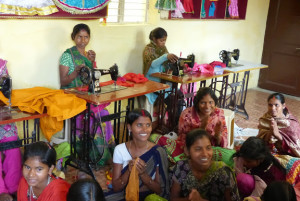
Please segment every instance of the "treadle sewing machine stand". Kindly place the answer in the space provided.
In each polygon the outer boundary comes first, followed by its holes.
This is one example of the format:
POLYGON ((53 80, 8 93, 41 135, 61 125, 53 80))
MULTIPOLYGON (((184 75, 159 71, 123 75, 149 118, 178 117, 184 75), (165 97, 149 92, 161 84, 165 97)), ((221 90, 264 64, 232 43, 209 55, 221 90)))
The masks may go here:
MULTIPOLYGON (((84 116, 83 130, 78 129, 76 123, 76 119, 78 115, 71 119, 71 134, 70 139, 71 151, 71 155, 69 159, 66 164, 70 166, 80 170, 90 175, 95 179, 96 179, 92 169, 96 169, 98 163, 101 159, 103 155, 104 151, 104 146, 102 152, 98 150, 93 140, 99 127, 105 144, 105 136, 103 136, 103 129, 101 123, 114 120, 113 130, 116 135, 116 142, 119 142, 120 138, 120 119, 126 116, 131 108, 132 110, 134 106, 134 98, 128 100, 128 104, 125 111, 121 111, 121 101, 114 102, 114 114, 107 115, 102 117, 91 112, 91 104, 87 102, 87 109, 82 113, 84 116), (95 148, 99 155, 93 161, 91 158, 91 151, 95 151, 95 148), (79 140, 75 139, 79 130, 82 134, 79 140), (89 122, 91 122, 91 118, 94 118, 92 129, 89 122), (76 147, 81 141, 81 151, 76 147), (126 114, 122 116, 125 112, 126 114)), ((127 139, 126 134, 123 133, 123 139, 127 139)))
POLYGON ((239 61, 239 65, 238 63, 237 66, 227 67, 224 69, 228 72, 233 73, 233 77, 232 82, 228 84, 229 88, 230 86, 231 92, 229 100, 229 104, 224 107, 230 109, 237 113, 244 115, 247 120, 249 119, 249 116, 247 112, 245 107, 247 95, 249 79, 251 70, 256 70, 264 68, 268 68, 268 66, 263 64, 257 64, 245 61, 239 61), (242 73, 240 72, 244 72, 244 76, 239 82, 239 73, 242 73))
MULTIPOLYGON (((101 123, 104 122, 114 120, 114 133, 116 137, 116 144, 124 142, 128 139, 128 133, 123 133, 122 137, 120 132, 121 118, 124 118, 128 113, 128 112, 134 108, 134 98, 139 96, 169 88, 169 86, 167 85, 151 81, 147 81, 147 82, 139 84, 134 84, 134 86, 126 88, 122 90, 115 91, 101 94, 101 95, 77 93, 74 89, 66 89, 65 92, 74 94, 78 97, 87 100, 87 109, 82 113, 84 116, 84 124, 82 133, 83 133, 81 140, 82 146, 82 150, 78 150, 76 146, 78 142, 76 138, 77 125, 76 124, 76 116, 71 119, 71 135, 70 139, 71 149, 71 155, 69 159, 65 164, 81 170, 86 173, 90 175, 95 179, 95 176, 93 172, 93 169, 97 161, 91 160, 90 155, 91 149, 93 145, 93 141, 97 128, 101 127, 101 123), (91 111, 91 104, 96 105, 106 104, 106 103, 114 102, 114 114, 107 115, 100 118, 95 118, 96 125, 93 126, 93 131, 90 130, 90 120, 94 117, 91 111), (128 103, 125 111, 121 109, 121 100, 124 100, 127 99, 128 103)), ((101 159, 103 153, 102 153, 96 158, 101 159)), ((124 126, 126 127, 125 122, 124 126)))
MULTIPOLYGON (((14 108, 13 109, 9 111, 0 111, 0 125, 5 124, 13 123, 21 121, 23 121, 23 139, 21 139, 14 141, 1 143, 0 150, 1 151, 2 151, 15 148, 19 148, 26 145, 39 141, 40 139, 39 119, 42 117, 46 116, 48 114, 31 114, 22 112, 18 109, 14 108), (34 126, 30 136, 29 125, 29 120, 34 120, 34 126)), ((0 109, 1 110, 1 106, 0 109)))
MULTIPOLYGON (((169 130, 167 131, 174 131, 178 123, 176 123, 177 107, 177 105, 179 98, 177 90, 178 88, 178 84, 188 84, 188 91, 191 92, 187 94, 182 98, 187 98, 186 107, 191 107, 193 104, 193 98, 195 94, 193 93, 194 87, 193 83, 200 82, 200 88, 206 86, 206 81, 210 79, 212 83, 210 87, 214 90, 216 90, 216 84, 213 84, 218 82, 216 78, 222 78, 222 88, 220 93, 223 95, 220 99, 220 105, 223 106, 225 105, 225 101, 226 97, 222 94, 226 94, 226 87, 228 83, 228 75, 231 74, 227 72, 223 72, 223 74, 219 75, 202 74, 199 72, 195 72, 193 73, 189 73, 182 76, 179 76, 169 75, 165 73, 154 73, 150 76, 160 78, 162 83, 166 83, 169 82, 172 84, 171 89, 171 94, 174 94, 173 100, 171 102, 171 107, 169 111, 170 112, 169 117, 168 125, 167 126, 169 130)), ((163 119, 163 115, 161 119, 162 119, 163 119)), ((162 124, 162 120, 160 123, 162 124)))

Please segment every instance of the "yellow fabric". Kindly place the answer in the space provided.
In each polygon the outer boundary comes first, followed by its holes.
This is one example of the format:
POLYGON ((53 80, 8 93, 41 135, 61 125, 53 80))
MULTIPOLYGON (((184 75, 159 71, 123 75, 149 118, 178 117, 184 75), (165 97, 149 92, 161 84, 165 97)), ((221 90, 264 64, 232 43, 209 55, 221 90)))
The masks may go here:
MULTIPOLYGON (((35 87, 33 88, 12 90, 12 94, 11 98, 12 106, 16 106, 22 111, 30 113, 37 113, 42 114, 46 112, 49 116, 42 117, 40 120, 40 126, 44 135, 49 142, 52 136, 63 128, 63 120, 68 119, 78 114, 86 109, 86 100, 79 98, 72 94, 65 94, 63 90, 55 90, 43 87, 35 87)), ((0 92, 0 100, 7 104, 7 99, 0 92)))
POLYGON ((244 200, 242 201, 260 201, 262 200, 258 197, 255 197, 252 196, 244 198, 244 200))
POLYGON ((136 165, 138 158, 137 158, 134 163, 134 166, 133 166, 130 174, 129 181, 126 188, 126 201, 139 201, 139 180, 138 171, 136 169, 136 165))

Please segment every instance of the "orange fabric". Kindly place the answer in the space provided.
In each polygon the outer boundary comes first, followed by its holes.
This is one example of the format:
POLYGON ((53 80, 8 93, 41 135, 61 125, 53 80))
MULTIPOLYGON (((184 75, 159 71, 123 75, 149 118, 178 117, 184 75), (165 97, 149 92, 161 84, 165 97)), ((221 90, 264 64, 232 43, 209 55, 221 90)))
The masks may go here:
MULTIPOLYGON (((55 179, 51 181, 42 192, 38 198, 37 201, 66 201, 66 197, 69 189, 70 188, 70 184, 65 181, 61 179, 55 179)), ((25 181, 24 176, 20 181, 17 194, 17 200, 20 201, 27 201, 29 200, 27 196, 28 189, 28 185, 26 179, 25 181)))
MULTIPOLYGON (((79 98, 72 94, 65 94, 63 90, 55 90, 43 87, 35 87, 33 88, 12 90, 12 96, 11 103, 12 101, 12 106, 16 106, 22 111, 30 113, 37 113, 42 114, 47 111, 48 116, 42 117, 40 121, 40 126, 44 135, 49 142, 52 136, 63 128, 63 120, 68 119, 78 114, 86 109, 86 100, 79 98)), ((6 101, 0 94, 0 100, 4 102, 6 101)))
POLYGON ((130 174, 129 181, 126 188, 126 201, 139 201, 139 180, 138 171, 136 169, 136 164, 138 159, 139 158, 135 159, 134 166, 133 166, 130 174))

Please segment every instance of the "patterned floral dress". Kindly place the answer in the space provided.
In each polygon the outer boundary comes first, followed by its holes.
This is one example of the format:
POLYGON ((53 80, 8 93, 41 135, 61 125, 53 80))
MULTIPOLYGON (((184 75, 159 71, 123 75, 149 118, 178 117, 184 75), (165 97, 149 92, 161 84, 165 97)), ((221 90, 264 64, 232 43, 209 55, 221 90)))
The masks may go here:
POLYGON ((222 162, 213 161, 209 169, 205 174, 200 180, 195 177, 192 172, 188 160, 183 160, 176 163, 174 170, 173 180, 179 183, 181 187, 181 197, 188 197, 191 190, 196 189, 200 193, 201 197, 210 201, 220 201, 224 200, 225 192, 226 189, 230 189, 230 196, 232 201, 238 201, 240 200, 237 186, 235 177, 233 171, 227 166, 222 162))

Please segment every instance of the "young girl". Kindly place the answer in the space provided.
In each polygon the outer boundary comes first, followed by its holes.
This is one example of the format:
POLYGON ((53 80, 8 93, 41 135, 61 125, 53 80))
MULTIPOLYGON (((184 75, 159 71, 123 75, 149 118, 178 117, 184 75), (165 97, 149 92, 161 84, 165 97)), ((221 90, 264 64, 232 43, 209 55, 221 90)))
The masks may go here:
POLYGON ((124 200, 124 191, 129 181, 129 177, 134 164, 138 173, 139 183, 139 197, 142 201, 148 194, 155 193, 167 199, 169 191, 168 172, 168 162, 166 153, 164 149, 156 145, 148 140, 152 130, 152 118, 148 111, 141 109, 135 109, 128 114, 127 119, 128 124, 127 125, 131 138, 128 142, 117 145, 114 151, 113 160, 113 172, 112 181, 113 189, 116 193, 106 196, 106 200, 124 200), (135 163, 135 158, 138 161, 135 163))
POLYGON ((185 148, 189 159, 177 162, 173 172, 173 176, 172 178, 173 182, 171 190, 171 201, 208 201, 239 201, 240 199, 234 174, 232 170, 221 161, 212 161, 213 151, 210 140, 210 136, 204 129, 195 129, 187 134, 186 139, 186 146, 185 148))
POLYGON ((53 147, 51 147, 48 143, 44 142, 37 142, 29 145, 25 147, 24 158, 23 171, 23 177, 20 182, 19 185, 17 197, 19 201, 65 201, 67 193, 70 187, 70 184, 63 180, 55 177, 52 174, 56 161, 56 153, 53 147))
POLYGON ((102 189, 97 181, 90 179, 81 179, 72 184, 67 195, 67 201, 105 201, 104 195, 102 189))
POLYGON ((285 181, 286 177, 286 170, 279 162, 271 153, 269 149, 263 140, 259 138, 255 137, 249 137, 242 145, 240 149, 234 156, 236 175, 237 173, 237 181, 241 197, 245 197, 251 195, 255 196, 260 197, 264 190, 265 186, 274 181, 285 181), (244 179, 247 177, 243 174, 245 173, 259 177, 254 180, 244 179), (263 181, 266 185, 261 185, 263 181), (258 180, 261 183, 257 183, 258 180))

